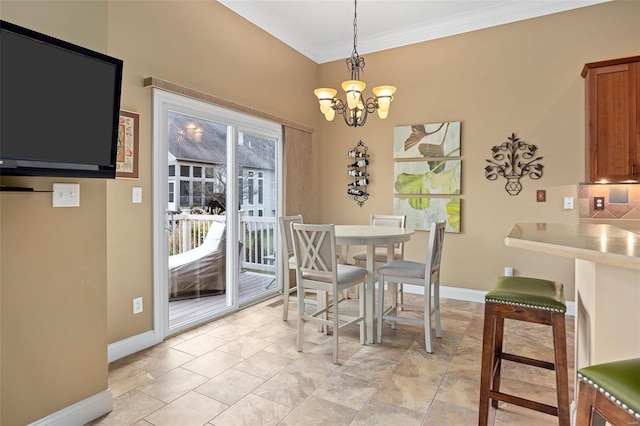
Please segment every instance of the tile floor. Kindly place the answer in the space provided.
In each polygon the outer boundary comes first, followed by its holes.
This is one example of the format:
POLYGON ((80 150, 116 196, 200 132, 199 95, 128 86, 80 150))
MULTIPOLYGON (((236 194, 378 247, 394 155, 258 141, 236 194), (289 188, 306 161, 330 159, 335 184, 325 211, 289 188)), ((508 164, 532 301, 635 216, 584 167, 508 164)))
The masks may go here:
MULTIPOLYGON (((340 365, 332 364, 331 338, 316 331, 315 326, 307 323, 303 353, 295 350, 297 305, 292 303, 288 322, 282 322, 282 305, 271 299, 232 315, 175 336, 156 346, 114 362, 109 367, 109 385, 114 397, 113 412, 94 421, 90 425, 182 426, 241 425, 476 425, 477 421, 483 317, 483 304, 446 299, 441 300, 443 338, 435 339, 433 355, 425 351, 422 327, 400 323, 395 331, 385 324, 382 344, 360 346, 357 325, 340 334, 340 365)), ((505 362, 502 389, 555 405, 554 374, 550 372, 505 362)), ((505 350, 553 361, 549 327, 507 321, 505 350)), ((491 409, 490 425, 558 425, 556 417, 501 403, 498 410, 491 409)), ((567 317, 570 392, 573 396, 573 317, 567 317)))

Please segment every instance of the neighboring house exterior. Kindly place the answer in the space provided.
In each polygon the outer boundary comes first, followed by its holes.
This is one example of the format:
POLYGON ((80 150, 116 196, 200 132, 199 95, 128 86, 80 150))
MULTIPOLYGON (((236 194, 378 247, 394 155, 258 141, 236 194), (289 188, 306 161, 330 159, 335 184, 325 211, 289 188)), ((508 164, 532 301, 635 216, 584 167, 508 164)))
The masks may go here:
MULTIPOLYGON (((168 211, 182 211, 200 208, 213 213, 221 213, 226 211, 227 180, 227 125, 213 122, 176 113, 169 113, 168 165, 169 169, 168 196, 168 211)), ((239 208, 248 216, 276 216, 276 186, 275 163, 276 141, 248 134, 241 134, 237 147, 237 155, 239 171, 238 187, 240 204, 239 208)))

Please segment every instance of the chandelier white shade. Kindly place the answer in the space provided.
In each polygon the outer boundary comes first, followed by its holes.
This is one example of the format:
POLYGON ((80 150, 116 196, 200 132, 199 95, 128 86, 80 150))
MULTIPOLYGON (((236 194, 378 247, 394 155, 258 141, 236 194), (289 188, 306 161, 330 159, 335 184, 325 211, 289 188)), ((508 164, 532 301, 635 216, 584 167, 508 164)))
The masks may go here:
POLYGON ((374 96, 364 100, 363 93, 366 87, 366 83, 360 80, 360 72, 365 66, 364 58, 359 56, 357 49, 357 0, 354 0, 354 45, 351 57, 347 58, 346 62, 351 74, 351 79, 343 82, 342 87, 346 95, 346 102, 336 97, 337 90, 330 88, 315 88, 314 93, 318 99, 321 111, 329 122, 334 119, 336 112, 342 115, 347 125, 353 127, 361 126, 365 124, 368 114, 377 111, 379 118, 385 119, 388 114, 391 102, 396 91, 396 87, 388 85, 373 87, 374 96))

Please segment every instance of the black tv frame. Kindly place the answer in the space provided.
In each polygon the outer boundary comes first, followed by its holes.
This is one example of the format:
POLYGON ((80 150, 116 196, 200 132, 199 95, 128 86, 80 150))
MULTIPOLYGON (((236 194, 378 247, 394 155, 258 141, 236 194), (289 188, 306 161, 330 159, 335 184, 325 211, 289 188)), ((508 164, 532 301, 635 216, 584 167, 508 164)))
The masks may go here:
MULTIPOLYGON (((114 79, 113 116, 111 140, 111 160, 109 165, 102 165, 73 162, 45 161, 26 159, 4 159, 0 149, 0 177, 5 176, 35 176, 58 177, 97 178, 115 178, 117 165, 116 160, 119 118, 122 86, 123 61, 105 54, 5 21, 0 19, 0 30, 12 33, 90 58, 108 63, 114 66, 114 79)), ((1 150, 2 141, 0 141, 1 150)))

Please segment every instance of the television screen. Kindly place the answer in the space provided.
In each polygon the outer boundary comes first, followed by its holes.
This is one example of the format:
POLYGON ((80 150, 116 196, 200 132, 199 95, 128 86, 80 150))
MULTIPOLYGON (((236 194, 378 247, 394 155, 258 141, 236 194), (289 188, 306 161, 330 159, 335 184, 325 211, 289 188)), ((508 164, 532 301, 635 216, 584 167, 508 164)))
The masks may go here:
POLYGON ((0 175, 90 177, 115 178, 122 71, 123 62, 118 59, 0 20, 0 175))

